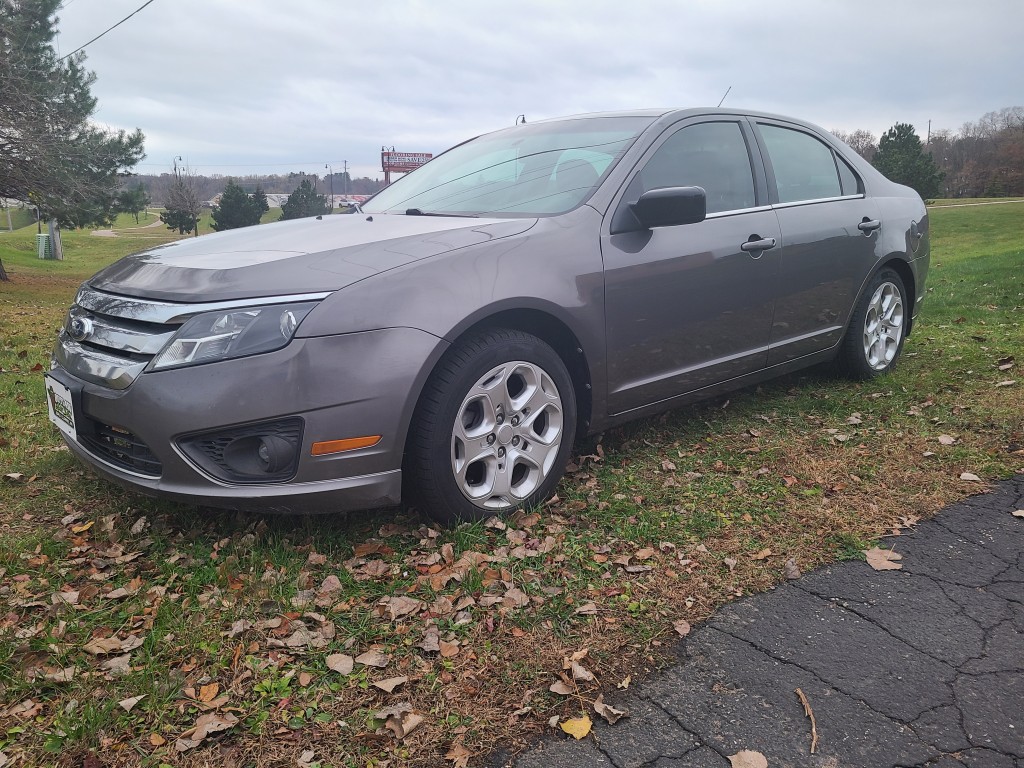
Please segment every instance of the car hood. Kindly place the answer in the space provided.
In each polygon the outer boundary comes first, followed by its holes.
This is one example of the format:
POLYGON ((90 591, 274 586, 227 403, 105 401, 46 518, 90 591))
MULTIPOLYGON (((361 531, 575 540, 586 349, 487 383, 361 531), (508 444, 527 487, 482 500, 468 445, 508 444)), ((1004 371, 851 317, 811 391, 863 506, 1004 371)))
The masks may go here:
POLYGON ((251 227, 177 241, 120 259, 87 281, 92 288, 111 293, 166 301, 203 302, 338 290, 358 281, 421 259, 522 233, 534 225, 537 219, 493 219, 375 214, 351 214, 310 218, 251 227))

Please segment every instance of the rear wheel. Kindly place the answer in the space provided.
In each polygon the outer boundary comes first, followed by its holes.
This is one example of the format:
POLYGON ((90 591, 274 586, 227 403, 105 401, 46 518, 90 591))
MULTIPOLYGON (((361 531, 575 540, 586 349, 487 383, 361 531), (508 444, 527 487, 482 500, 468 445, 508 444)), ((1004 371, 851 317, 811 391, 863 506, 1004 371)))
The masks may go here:
POLYGON ((853 379, 866 380, 886 373, 894 367, 901 353, 905 338, 907 315, 904 283, 899 275, 892 269, 883 269, 870 282, 855 309, 845 336, 839 359, 843 371, 853 379))
POLYGON ((535 336, 511 329, 490 329, 458 343, 445 355, 426 387, 413 424, 406 461, 406 477, 410 484, 409 493, 428 514, 442 522, 483 519, 539 503, 552 493, 566 467, 576 427, 575 393, 565 364, 552 348, 535 336))

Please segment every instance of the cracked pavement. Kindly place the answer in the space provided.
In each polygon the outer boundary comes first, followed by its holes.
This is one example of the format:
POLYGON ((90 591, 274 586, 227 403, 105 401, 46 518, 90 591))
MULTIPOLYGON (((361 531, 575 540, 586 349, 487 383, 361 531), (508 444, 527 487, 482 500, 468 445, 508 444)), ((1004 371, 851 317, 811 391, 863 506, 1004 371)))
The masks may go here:
POLYGON ((1024 474, 982 493, 953 505, 884 544, 902 555, 902 570, 874 572, 865 562, 851 561, 820 569, 770 591, 726 606, 677 645, 675 662, 647 682, 619 695, 606 694, 607 703, 630 713, 612 727, 596 719, 593 736, 580 741, 556 735, 512 759, 497 757, 494 763, 522 768, 730 768, 728 756, 746 749, 764 753, 769 766, 983 768, 1024 768, 1024 520, 1010 513, 1024 507, 1024 474), (794 690, 804 692, 815 715, 818 737, 817 753, 810 755, 811 725, 794 690))

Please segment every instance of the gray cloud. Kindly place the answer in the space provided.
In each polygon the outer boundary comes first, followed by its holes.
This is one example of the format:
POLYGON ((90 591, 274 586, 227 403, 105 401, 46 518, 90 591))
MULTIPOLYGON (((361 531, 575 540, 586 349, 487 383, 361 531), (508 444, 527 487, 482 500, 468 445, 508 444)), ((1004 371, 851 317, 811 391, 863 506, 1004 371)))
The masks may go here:
MULTIPOLYGON (((160 0, 87 49, 89 67, 97 73, 98 121, 119 128, 141 127, 147 136, 146 171, 160 172, 180 153, 202 172, 240 173, 322 169, 323 164, 347 159, 356 174, 377 175, 381 144, 408 151, 439 151, 471 135, 509 125, 520 112, 532 119, 590 111, 658 106, 713 106, 732 85, 726 105, 797 115, 833 129, 867 128, 877 135, 897 121, 912 122, 923 135, 926 127, 955 129, 991 110, 1020 103, 1024 54, 1017 38, 1024 27, 1024 4, 1017 0, 931 0, 927 2, 778 0, 774 2, 691 0, 636 0, 632 4, 605 0, 521 0, 515 3, 464 0, 343 3, 332 0, 160 0)), ((140 0, 71 0, 61 12, 61 47, 68 52, 135 9, 140 0)))

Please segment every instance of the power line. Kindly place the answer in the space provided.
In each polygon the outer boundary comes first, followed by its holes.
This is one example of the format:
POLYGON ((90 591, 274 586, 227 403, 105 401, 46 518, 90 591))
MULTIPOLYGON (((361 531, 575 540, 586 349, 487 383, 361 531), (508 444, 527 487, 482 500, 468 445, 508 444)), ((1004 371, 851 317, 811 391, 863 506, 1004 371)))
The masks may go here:
MULTIPOLYGON (((210 167, 238 167, 242 168, 255 167, 267 167, 271 168, 280 167, 305 166, 315 166, 320 165, 323 161, 288 161, 280 163, 223 163, 212 161, 191 166, 195 168, 210 167)), ((137 166, 156 167, 166 167, 165 163, 138 163, 137 166)), ((339 164, 346 161, 340 160, 328 161, 339 164)))
POLYGON ((120 25, 138 13, 153 2, 155 0, 148 0, 145 3, 133 12, 86 43, 65 56, 62 57, 58 60, 62 61, 66 59, 95 42, 120 25))

